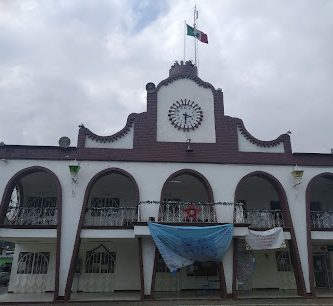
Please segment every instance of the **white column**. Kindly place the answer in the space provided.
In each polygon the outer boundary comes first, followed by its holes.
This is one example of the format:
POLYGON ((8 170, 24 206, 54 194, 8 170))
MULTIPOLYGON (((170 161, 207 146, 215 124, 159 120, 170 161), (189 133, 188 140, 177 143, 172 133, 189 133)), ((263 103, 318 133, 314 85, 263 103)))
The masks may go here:
POLYGON ((309 269, 308 262, 307 232, 306 225, 306 214, 305 191, 305 187, 306 185, 302 183, 294 189, 291 189, 288 195, 288 202, 295 233, 298 248, 304 279, 307 294, 310 293, 309 269))
POLYGON ((146 296, 150 296, 151 294, 152 277, 153 273, 154 266, 155 252, 155 245, 151 237, 143 237, 142 240, 142 255, 143 267, 144 289, 144 295, 146 296))
POLYGON ((75 196, 72 195, 72 188, 71 179, 69 174, 65 181, 61 182, 63 194, 62 195, 62 216, 61 237, 61 241, 60 245, 61 247, 59 271, 59 290, 58 294, 60 298, 65 295, 65 290, 71 261, 74 248, 75 242, 83 201, 85 190, 87 183, 88 179, 86 178, 80 173, 79 175, 78 182, 76 188, 75 196))

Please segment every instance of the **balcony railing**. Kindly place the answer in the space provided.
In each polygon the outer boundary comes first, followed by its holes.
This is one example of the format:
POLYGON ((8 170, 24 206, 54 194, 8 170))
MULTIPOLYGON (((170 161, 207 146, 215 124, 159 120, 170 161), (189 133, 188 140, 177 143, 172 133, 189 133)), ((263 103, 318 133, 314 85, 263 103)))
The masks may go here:
POLYGON ((28 225, 57 225, 57 207, 9 207, 7 211, 5 222, 6 225, 23 225, 21 226, 28 225))
POLYGON ((283 215, 281 210, 248 210, 245 215, 245 223, 251 224, 251 226, 249 227, 256 228, 269 228, 280 227, 284 227, 283 215))
POLYGON ((312 211, 310 212, 311 218, 311 223, 312 229, 332 229, 333 231, 333 211, 327 211, 312 211))
POLYGON ((129 226, 138 220, 137 215, 137 207, 104 207, 102 208, 89 208, 85 216, 85 226, 129 226))
POLYGON ((173 202, 170 201, 166 202, 160 202, 158 221, 163 222, 170 222, 174 223, 183 222, 202 222, 213 223, 217 222, 217 218, 215 210, 214 204, 199 203, 181 202, 173 202))

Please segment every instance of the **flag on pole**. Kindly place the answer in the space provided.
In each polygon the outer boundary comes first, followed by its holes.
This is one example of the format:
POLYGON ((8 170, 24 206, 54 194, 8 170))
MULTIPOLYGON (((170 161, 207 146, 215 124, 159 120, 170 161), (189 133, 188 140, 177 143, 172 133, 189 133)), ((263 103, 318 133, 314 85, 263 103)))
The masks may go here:
POLYGON ((196 38, 200 41, 208 44, 208 39, 207 34, 204 33, 188 25, 187 26, 187 35, 192 36, 196 38))

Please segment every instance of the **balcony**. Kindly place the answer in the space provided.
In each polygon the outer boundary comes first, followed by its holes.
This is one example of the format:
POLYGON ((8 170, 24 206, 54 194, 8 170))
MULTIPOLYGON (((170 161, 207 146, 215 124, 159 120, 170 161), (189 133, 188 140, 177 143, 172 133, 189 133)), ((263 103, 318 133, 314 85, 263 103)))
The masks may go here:
POLYGON ((213 203, 191 202, 169 201, 146 201, 139 203, 139 220, 142 222, 152 221, 170 223, 232 223, 233 217, 233 203, 213 203))
POLYGON ((328 229, 333 230, 333 211, 327 210, 325 211, 312 211, 310 212, 311 218, 311 226, 312 230, 328 229))
POLYGON ((138 221, 137 211, 137 207, 103 207, 101 208, 89 208, 85 216, 85 227, 89 227, 118 226, 131 226, 134 222, 138 221))
POLYGON ((242 203, 235 203, 234 223, 239 224, 250 224, 249 228, 255 228, 264 229, 278 227, 285 227, 282 211, 277 209, 276 210, 260 209, 253 209, 243 210, 242 203))
POLYGON ((6 214, 5 225, 24 226, 34 226, 38 225, 49 226, 53 226, 57 225, 57 207, 9 207, 6 214))

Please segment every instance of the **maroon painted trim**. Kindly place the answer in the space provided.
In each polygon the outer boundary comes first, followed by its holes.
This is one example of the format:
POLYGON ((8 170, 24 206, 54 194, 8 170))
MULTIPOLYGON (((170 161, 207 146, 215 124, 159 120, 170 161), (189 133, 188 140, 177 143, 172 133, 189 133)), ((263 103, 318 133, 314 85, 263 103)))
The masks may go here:
MULTIPOLYGON (((51 147, 46 149, 42 147, 22 146, 10 146, 0 147, 0 159, 17 160, 65 160, 110 161, 160 162, 189 163, 224 164, 240 164, 244 165, 248 164, 261 165, 288 165, 317 166, 333 166, 333 158, 331 154, 299 153, 292 154, 288 153, 238 152, 238 140, 233 137, 237 134, 237 127, 226 121, 231 121, 234 119, 224 116, 221 124, 216 124, 217 136, 217 140, 224 139, 223 143, 191 143, 194 152, 189 153, 185 151, 186 143, 160 142, 153 141, 156 137, 156 130, 146 128, 150 119, 135 121, 134 138, 133 149, 83 148, 85 139, 79 136, 80 148, 61 149, 57 147, 51 147)), ((146 112, 137 116, 143 118, 148 117, 146 112)), ((150 125, 157 125, 150 122, 150 125)))
MULTIPOLYGON (((306 213, 307 235, 307 239, 308 259, 309 277, 310 289, 310 293, 314 296, 316 296, 314 281, 313 255, 312 243, 311 230, 311 223, 312 225, 310 208, 311 196, 311 189, 313 185, 313 184, 318 178, 327 177, 333 177, 333 173, 327 172, 314 176, 311 180, 310 180, 306 188, 305 194, 306 202, 306 213)), ((316 229, 312 231, 318 231, 318 229, 316 229)), ((322 229, 326 231, 328 229, 322 229)), ((333 231, 330 228, 329 231, 333 231)))
POLYGON ((167 183, 171 180, 175 178, 180 175, 184 175, 185 174, 190 175, 196 178, 203 184, 207 194, 208 198, 208 202, 212 203, 214 202, 214 198, 212 189, 209 182, 205 176, 204 176, 200 173, 194 170, 190 169, 183 169, 179 170, 170 175, 164 183, 164 184, 161 191, 161 202, 163 199, 163 192, 166 187, 167 183))
MULTIPOLYGON (((127 121, 125 127, 116 133, 113 134, 108 136, 101 136, 94 133, 87 128, 82 125, 80 125, 79 134, 79 139, 81 140, 81 137, 84 137, 84 139, 89 138, 95 141, 103 143, 107 143, 116 141, 121 138, 125 136, 130 130, 133 126, 135 119, 138 114, 134 113, 133 113, 128 116, 127 121)), ((83 143, 83 141, 79 141, 78 143, 78 147, 85 147, 85 140, 83 143)))
MULTIPOLYGON (((8 207, 12 192, 13 188, 19 183, 21 179, 30 174, 38 172, 48 173, 53 179, 56 186, 57 198, 57 226, 46 226, 48 227, 40 226, 35 226, 37 227, 30 226, 27 228, 35 228, 39 229, 48 228, 57 228, 56 249, 56 258, 55 277, 55 281, 54 300, 58 299, 59 285, 59 274, 60 260, 61 238, 62 216, 62 191, 61 184, 58 178, 55 173, 48 169, 44 167, 38 166, 32 166, 21 170, 15 174, 9 181, 6 186, 2 197, 0 209, 0 225, 4 223, 6 212, 8 207)), ((14 226, 16 227, 8 227, 11 228, 26 228, 22 227, 14 226)))
POLYGON ((227 292, 225 276, 224 271, 224 267, 222 262, 218 263, 217 266, 218 274, 220 286, 220 294, 221 298, 227 298, 227 292))
POLYGON ((237 271, 238 267, 237 263, 239 246, 238 247, 239 241, 239 239, 235 238, 233 238, 233 270, 232 289, 232 294, 233 298, 237 299, 237 271))
POLYGON ((144 299, 145 294, 144 293, 144 277, 143 264, 142 247, 142 238, 140 237, 138 237, 138 242, 139 260, 140 277, 141 291, 141 299, 144 299))
POLYGON ((80 236, 82 228, 84 227, 84 223, 86 211, 88 206, 89 198, 92 189, 95 183, 100 179, 107 175, 115 173, 122 175, 128 178, 132 183, 135 190, 135 194, 136 202, 139 203, 139 189, 137 184, 134 178, 131 174, 124 170, 119 168, 110 168, 103 170, 96 174, 90 181, 87 186, 85 193, 78 226, 74 246, 70 266, 66 284, 65 291, 65 300, 69 300, 71 295, 71 289, 75 271, 75 266, 79 251, 81 240, 80 236))
POLYGON ((235 119, 238 120, 238 126, 242 135, 248 140, 252 143, 260 147, 273 147, 277 146, 283 142, 285 153, 290 153, 292 152, 291 147, 290 136, 287 134, 282 134, 278 137, 275 139, 267 141, 263 141, 256 138, 246 129, 244 124, 242 120, 240 119, 235 119))
POLYGON ((272 184, 276 191, 279 197, 282 213, 283 213, 284 223, 285 226, 290 228, 291 239, 290 242, 290 251, 295 260, 295 276, 297 287, 298 294, 301 296, 306 296, 306 290, 303 271, 302 269, 299 252, 298 250, 297 241, 292 220, 289 208, 287 197, 284 189, 282 185, 277 178, 268 173, 261 171, 255 171, 244 176, 238 183, 235 192, 235 202, 240 199, 238 195, 241 184, 245 183, 248 178, 256 176, 265 179, 272 184))
POLYGON ((213 85, 209 83, 204 81, 197 76, 192 74, 191 74, 177 73, 179 74, 174 74, 163 80, 156 86, 156 93, 162 86, 166 86, 169 85, 175 81, 182 79, 186 79, 194 81, 195 83, 201 87, 205 88, 209 88, 214 92, 216 91, 213 85))

